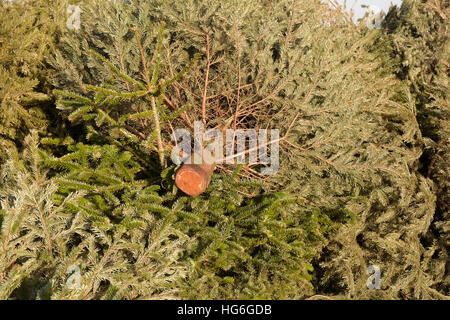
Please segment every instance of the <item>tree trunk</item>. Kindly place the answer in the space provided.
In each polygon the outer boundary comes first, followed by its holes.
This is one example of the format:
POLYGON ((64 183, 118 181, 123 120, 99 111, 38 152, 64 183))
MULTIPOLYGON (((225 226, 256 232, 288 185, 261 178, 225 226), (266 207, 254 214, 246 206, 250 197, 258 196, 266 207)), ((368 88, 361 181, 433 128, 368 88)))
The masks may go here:
POLYGON ((196 196, 204 192, 208 186, 211 180, 211 177, 215 167, 215 164, 208 164, 183 164, 176 174, 175 178, 175 182, 178 188, 188 195, 192 196, 196 196))

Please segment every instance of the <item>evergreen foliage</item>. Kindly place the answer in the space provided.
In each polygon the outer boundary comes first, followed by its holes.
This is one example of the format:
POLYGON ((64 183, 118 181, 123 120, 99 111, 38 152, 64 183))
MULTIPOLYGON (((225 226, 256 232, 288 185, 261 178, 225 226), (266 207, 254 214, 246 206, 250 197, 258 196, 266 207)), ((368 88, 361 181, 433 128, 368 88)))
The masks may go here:
POLYGON ((411 95, 414 99, 417 112, 416 116, 423 136, 424 148, 419 167, 419 172, 433 180, 434 188, 437 198, 436 209, 431 226, 421 239, 428 251, 426 260, 427 272, 435 284, 434 288, 449 295, 450 288, 449 258, 450 240, 449 236, 450 224, 450 138, 449 67, 450 48, 449 29, 450 5, 445 1, 427 1, 423 2, 406 0, 400 8, 393 8, 389 13, 385 22, 386 40, 390 41, 387 47, 392 49, 388 52, 389 56, 398 56, 400 60, 391 67, 400 80, 408 84, 411 95))
MULTIPOLYGON (((57 71, 53 81, 57 88, 70 89, 74 92, 55 91, 61 98, 56 102, 71 121, 80 120, 86 129, 88 141, 95 142, 106 135, 99 134, 99 128, 106 132, 107 140, 121 147, 143 146, 139 151, 133 147, 132 152, 140 157, 143 166, 150 166, 152 140, 159 134, 167 145, 172 124, 187 127, 202 114, 208 126, 229 121, 235 114, 238 121, 260 126, 268 121, 246 120, 234 106, 235 102, 246 101, 242 108, 258 105, 257 109, 267 108, 274 103, 281 104, 283 100, 280 94, 288 79, 291 84, 298 78, 295 60, 291 67, 285 67, 286 61, 278 61, 273 56, 281 37, 255 38, 259 29, 266 34, 279 34, 285 27, 285 21, 273 16, 272 28, 267 29, 267 19, 275 12, 280 12, 287 3, 281 3, 275 8, 268 4, 256 2, 248 3, 236 2, 225 4, 217 2, 201 3, 127 2, 111 5, 95 1, 82 8, 87 17, 78 33, 68 33, 60 40, 59 49, 50 62, 57 71), (157 97, 158 120, 154 118, 153 102, 145 98, 149 92, 157 97), (165 23, 169 40, 156 26, 165 23), (185 16, 193 20, 186 21, 165 18, 185 16), (178 119, 166 113, 168 108, 174 109, 178 119), (243 14, 230 20, 223 18, 233 16, 237 11, 243 14), (101 24, 95 23, 100 17, 109 23, 101 24), (255 25, 245 24, 251 15, 255 25), (191 62, 203 52, 198 64, 191 62), (207 32, 205 28, 214 29, 214 37, 207 32), (236 30, 242 30, 241 38, 236 38, 236 30), (247 89, 234 90, 241 83, 247 89), (204 20, 198 16, 206 9, 204 20), (163 81, 157 81, 159 70, 163 81), (189 29, 186 23, 196 23, 189 29), (88 95, 91 90, 95 92, 95 96, 88 95), (159 82, 161 87, 151 88, 159 82), (242 71, 241 79, 235 78, 242 71)), ((197 276, 206 283, 193 291, 197 297, 276 297, 281 298, 305 296, 310 290, 308 271, 312 271, 309 261, 319 252, 326 230, 334 225, 333 219, 344 223, 351 215, 348 210, 310 202, 301 206, 283 206, 284 214, 249 209, 271 204, 271 197, 250 199, 235 196, 237 185, 228 182, 226 191, 233 194, 227 200, 237 207, 233 213, 223 200, 223 190, 217 198, 208 192, 201 214, 194 207, 186 210, 197 216, 214 213, 215 219, 206 218, 198 231, 182 224, 177 227, 189 234, 201 235, 202 243, 197 246, 206 250, 219 240, 214 238, 236 223, 227 220, 239 218, 238 212, 253 212, 253 218, 268 215, 271 219, 278 220, 276 224, 236 225, 236 231, 229 235, 227 250, 220 249, 219 264, 206 269, 198 259, 204 259, 202 250, 190 258, 195 261, 197 276), (266 247, 254 244, 255 230, 271 233, 266 247), (302 241, 291 234, 303 229, 308 238, 302 241), (226 278, 234 284, 223 287, 217 277, 226 278), (273 261, 266 259, 256 262, 269 252, 276 254, 273 261), (277 230, 277 224, 285 225, 286 230, 277 230), (238 255, 232 248, 240 248, 238 255), (284 251, 293 252, 285 257, 284 251), (213 212, 221 208, 221 214, 213 212)), ((155 143, 152 148, 160 153, 160 147, 155 143)), ((307 19, 307 12, 295 19, 307 19)), ((301 55, 299 50, 295 56, 298 61, 301 55)), ((295 50, 293 44, 290 49, 291 56, 295 50)), ((193 277, 190 286, 198 280, 193 277)), ((283 201, 272 199, 281 205, 283 201)))
POLYGON ((195 246, 190 250, 193 272, 187 279, 187 298, 240 299, 292 299, 301 298, 314 292, 310 282, 313 268, 309 262, 316 254, 325 236, 329 236, 342 223, 348 222, 352 217, 351 213, 344 210, 337 212, 330 210, 330 218, 319 210, 307 210, 297 206, 305 200, 282 193, 270 195, 259 195, 251 199, 237 190, 256 191, 258 186, 248 182, 232 182, 237 176, 237 171, 231 176, 217 177, 209 191, 196 199, 180 199, 179 201, 187 200, 186 209, 200 219, 197 223, 177 225, 179 229, 198 236, 195 246), (288 208, 296 208, 293 214, 288 208))
POLYGON ((258 185, 250 182, 236 182, 237 172, 231 176, 218 176, 207 194, 197 198, 177 197, 170 193, 162 197, 157 194, 158 186, 148 184, 148 180, 135 178, 139 168, 127 152, 120 154, 115 146, 88 146, 79 144, 71 148, 71 152, 60 158, 51 157, 37 149, 37 135, 33 135, 22 159, 32 158, 23 164, 17 157, 8 161, 4 174, 9 192, 5 194, 2 206, 5 219, 2 224, 4 254, 8 253, 8 265, 3 267, 5 291, 3 298, 8 297, 17 288, 17 297, 32 298, 84 299, 89 298, 169 298, 173 297, 204 298, 296 298, 313 292, 310 282, 312 267, 308 262, 315 254, 314 245, 318 244, 342 222, 348 221, 351 215, 347 212, 331 213, 334 222, 317 211, 299 212, 300 220, 296 220, 286 214, 286 207, 304 201, 283 194, 261 195, 251 198, 242 195, 243 191, 254 192, 258 185), (44 242, 30 255, 16 257, 11 249, 20 240, 22 250, 29 251, 26 240, 37 240, 28 225, 38 217, 42 220, 41 227, 34 231, 44 242), (71 265, 80 266, 83 286, 74 292, 65 287, 65 274, 71 265), (18 279, 10 268, 11 264, 18 269, 22 265, 18 261, 33 261, 35 267, 18 279), (15 209, 23 208, 22 201, 35 204, 37 211, 25 206, 15 220, 15 209), (44 176, 43 168, 50 168, 58 172, 51 180, 44 176))
POLYGON ((11 296, 26 299, 123 299, 157 299, 176 298, 181 288, 177 283, 186 276, 187 266, 180 259, 190 239, 170 225, 172 210, 165 209, 166 215, 158 220, 153 213, 161 211, 159 205, 162 201, 154 187, 129 183, 130 192, 126 192, 117 186, 117 181, 121 178, 129 182, 133 177, 133 163, 127 154, 120 154, 118 162, 114 148, 109 146, 91 148, 80 146, 62 160, 52 159, 38 149, 37 133, 27 138, 27 147, 23 154, 10 158, 2 171, 3 187, 1 198, 2 202, 1 247, 1 278, 0 295, 3 300, 11 296), (72 169, 71 175, 48 179, 46 163, 72 169), (67 273, 79 267, 79 287, 70 287, 67 273), (97 161, 96 155, 104 157, 95 169, 95 181, 88 181, 93 171, 87 165, 87 161, 97 161), (130 202, 123 201, 124 205, 107 202, 115 200, 113 193, 123 191, 123 200, 129 198, 130 202), (115 210, 110 210, 111 221, 106 215, 113 204, 115 210))
MULTIPOLYGON (((392 8, 369 50, 381 58, 380 65, 376 70, 386 77, 393 73, 397 78, 391 86, 373 86, 378 90, 388 90, 383 96, 390 99, 379 115, 391 121, 382 132, 397 132, 391 141, 384 136, 365 158, 377 157, 366 173, 378 168, 384 158, 389 168, 396 167, 395 172, 386 171, 382 174, 371 173, 370 178, 373 182, 363 188, 364 192, 371 191, 369 205, 364 210, 357 224, 348 228, 344 227, 323 254, 320 263, 326 269, 321 271, 322 290, 326 292, 339 292, 346 297, 372 298, 419 299, 444 298, 448 295, 448 226, 448 209, 444 203, 448 203, 448 109, 448 26, 444 2, 425 2, 404 0, 401 9, 392 8), (370 292, 366 288, 364 277, 369 264, 379 265, 382 271, 382 290, 370 292), (434 152, 435 156, 430 166, 429 158, 434 152), (429 178, 438 182, 437 188, 429 178), (382 146, 381 141, 387 142, 386 147, 382 146), (380 184, 374 182, 379 178, 380 184)), ((373 124, 373 120, 367 122, 364 128, 364 135, 373 124)), ((370 137, 378 135, 374 131, 370 137)))
POLYGON ((353 25, 344 14, 319 1, 265 0, 148 1, 140 0, 55 1, 0 2, 0 12, 12 18, 0 23, 0 160, 8 159, 0 169, 0 299, 299 299, 317 294, 337 298, 378 298, 401 299, 447 298, 449 291, 448 256, 449 238, 448 199, 449 158, 448 153, 448 5, 443 1, 404 0, 403 7, 390 9, 381 31, 353 25), (182 128, 192 131, 194 120, 201 120, 206 127, 280 129, 280 171, 269 177, 258 174, 259 165, 219 166, 206 192, 197 197, 185 197, 173 184, 177 167, 169 163, 172 130, 182 128), (367 266, 376 264, 381 268, 382 290, 367 290, 367 266), (80 29, 66 29, 69 3, 81 6, 80 29))
POLYGON ((48 123, 48 117, 39 106, 48 101, 49 97, 37 90, 40 80, 43 76, 42 71, 42 63, 44 55, 51 41, 50 32, 54 27, 49 24, 48 18, 45 14, 45 5, 37 5, 37 0, 32 3, 24 1, 9 3, 0 1, 0 15, 2 19, 0 26, 0 103, 2 112, 0 114, 0 163, 5 159, 6 150, 19 146, 30 129, 39 128, 44 132, 48 123))

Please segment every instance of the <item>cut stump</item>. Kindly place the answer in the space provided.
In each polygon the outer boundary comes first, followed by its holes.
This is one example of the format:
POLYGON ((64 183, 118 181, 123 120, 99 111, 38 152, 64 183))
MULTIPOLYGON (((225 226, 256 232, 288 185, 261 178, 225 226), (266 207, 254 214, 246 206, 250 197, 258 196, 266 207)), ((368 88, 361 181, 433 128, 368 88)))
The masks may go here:
POLYGON ((205 191, 211 181, 211 177, 215 167, 215 164, 183 164, 177 172, 175 178, 175 183, 178 188, 188 195, 193 196, 199 195, 205 191))

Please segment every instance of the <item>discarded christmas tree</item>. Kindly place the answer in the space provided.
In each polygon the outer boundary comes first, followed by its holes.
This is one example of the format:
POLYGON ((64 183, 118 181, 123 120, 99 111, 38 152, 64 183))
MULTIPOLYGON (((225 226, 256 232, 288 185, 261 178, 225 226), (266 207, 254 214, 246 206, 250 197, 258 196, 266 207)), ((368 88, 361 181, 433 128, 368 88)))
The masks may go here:
MULTIPOLYGON (((26 48, 41 48, 43 39, 52 44, 40 53, 39 66, 30 74, 31 86, 17 88, 2 85, 0 97, 14 117, 1 122, 9 140, 20 149, 26 133, 36 126, 43 129, 27 137, 23 154, 12 149, 1 156, 9 161, 1 167, 0 200, 0 298, 123 299, 197 298, 202 299, 298 299, 318 294, 332 298, 446 298, 448 285, 447 131, 448 54, 447 7, 444 2, 405 1, 401 9, 391 9, 381 30, 368 30, 364 24, 356 26, 341 12, 318 1, 258 0, 156 1, 58 1, 58 7, 43 1, 39 8, 49 16, 58 17, 51 37, 34 38, 29 24, 20 29, 26 39, 37 40, 26 48), (180 141, 172 138, 178 128, 195 135, 196 120, 208 131, 279 129, 279 166, 269 175, 262 174, 268 167, 265 161, 238 163, 183 164, 171 159, 180 141), (367 271, 375 265, 382 271, 381 290, 367 290, 367 271), (32 120, 25 103, 29 91, 45 122, 32 120)), ((21 64, 13 64, 9 48, 18 47, 12 39, 10 45, 0 48, 1 66, 16 83, 22 81, 21 64)), ((5 30, 10 34, 19 22, 13 20, 5 30)), ((16 4, 1 5, 2 10, 11 10, 16 4)), ((277 151, 269 142, 266 151, 277 151)))

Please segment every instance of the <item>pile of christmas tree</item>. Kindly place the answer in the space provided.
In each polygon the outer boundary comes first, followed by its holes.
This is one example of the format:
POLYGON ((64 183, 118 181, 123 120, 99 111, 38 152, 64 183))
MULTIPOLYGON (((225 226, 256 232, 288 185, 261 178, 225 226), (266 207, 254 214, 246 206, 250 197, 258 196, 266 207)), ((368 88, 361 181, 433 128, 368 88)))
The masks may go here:
MULTIPOLYGON (((188 298, 297 299, 317 295, 338 298, 445 298, 449 293, 448 257, 449 237, 449 211, 448 28, 449 8, 445 1, 405 1, 401 8, 391 8, 380 31, 353 24, 346 15, 319 1, 266 0, 148 1, 141 0, 31 1, 0 2, 0 15, 12 17, 0 23, 0 299, 149 299, 188 298), (170 160, 178 141, 172 139, 176 128, 193 134, 198 122, 205 128, 244 130, 279 129, 279 170, 270 175, 260 174, 266 163, 217 164, 206 192, 192 197, 179 190, 174 178, 181 167, 170 160), (382 281, 379 290, 368 290, 368 266, 380 269, 382 281)), ((270 142, 265 148, 276 151, 270 142)))

